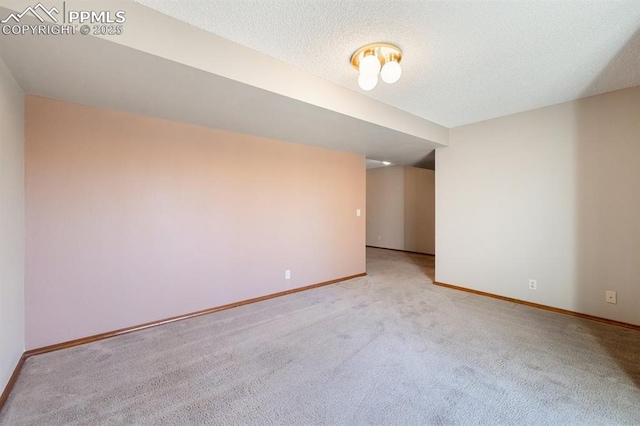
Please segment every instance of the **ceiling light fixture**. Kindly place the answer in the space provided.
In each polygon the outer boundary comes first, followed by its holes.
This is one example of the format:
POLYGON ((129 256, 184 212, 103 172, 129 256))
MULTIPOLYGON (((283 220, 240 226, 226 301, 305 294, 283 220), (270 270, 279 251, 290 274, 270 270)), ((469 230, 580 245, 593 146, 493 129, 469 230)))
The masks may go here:
POLYGON ((359 71, 358 83, 361 89, 367 91, 371 90, 376 87, 379 75, 385 83, 394 83, 398 81, 401 75, 402 71, 400 64, 402 57, 402 52, 397 46, 386 43, 371 43, 360 48, 351 56, 351 63, 354 68, 359 71))

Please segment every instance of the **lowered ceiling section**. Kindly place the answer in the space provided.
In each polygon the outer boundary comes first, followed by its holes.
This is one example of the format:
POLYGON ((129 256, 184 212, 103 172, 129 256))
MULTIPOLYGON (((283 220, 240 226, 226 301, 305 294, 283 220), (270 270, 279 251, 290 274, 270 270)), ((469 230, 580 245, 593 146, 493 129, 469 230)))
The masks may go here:
MULTIPOLYGON (((448 129, 444 127, 300 70, 290 65, 130 1, 93 1, 89 3, 66 0, 65 10, 86 9, 88 3, 93 10, 125 10, 126 16, 123 34, 110 36, 3 36, 0 42, 0 54, 26 93, 89 105, 108 108, 330 149, 357 153, 367 157, 399 164, 413 164, 434 148, 448 145, 448 129)), ((14 11, 24 10, 29 4, 23 1, 6 1, 0 11, 3 17, 14 11)))

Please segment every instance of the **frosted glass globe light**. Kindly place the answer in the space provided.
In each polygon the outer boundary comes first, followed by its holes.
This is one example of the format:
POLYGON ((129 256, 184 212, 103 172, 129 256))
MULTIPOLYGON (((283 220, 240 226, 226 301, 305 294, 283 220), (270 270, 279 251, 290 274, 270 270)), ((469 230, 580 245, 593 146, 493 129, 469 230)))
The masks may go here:
POLYGON ((381 77, 384 82, 389 84, 394 83, 398 81, 401 75, 402 71, 400 64, 395 60, 391 60, 393 61, 386 62, 381 71, 381 77))
POLYGON ((360 76, 371 77, 377 76, 380 71, 381 66, 380 61, 375 54, 370 54, 365 56, 360 60, 359 67, 360 76))
POLYGON ((376 87, 377 83, 378 83, 378 79, 377 75, 371 76, 366 76, 362 74, 360 74, 358 78, 358 82, 359 86, 362 90, 367 91, 371 90, 376 87))

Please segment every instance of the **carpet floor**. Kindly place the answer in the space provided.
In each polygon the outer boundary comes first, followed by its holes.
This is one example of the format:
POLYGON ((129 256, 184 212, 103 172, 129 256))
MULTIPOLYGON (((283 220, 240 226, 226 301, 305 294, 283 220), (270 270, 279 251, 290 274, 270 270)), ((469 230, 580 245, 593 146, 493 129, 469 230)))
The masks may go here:
POLYGON ((369 276, 64 350, 29 358, 0 417, 1 425, 162 425, 213 424, 226 425, 469 424, 640 424, 640 332, 576 318, 432 285, 434 258, 378 249, 367 249, 369 276))

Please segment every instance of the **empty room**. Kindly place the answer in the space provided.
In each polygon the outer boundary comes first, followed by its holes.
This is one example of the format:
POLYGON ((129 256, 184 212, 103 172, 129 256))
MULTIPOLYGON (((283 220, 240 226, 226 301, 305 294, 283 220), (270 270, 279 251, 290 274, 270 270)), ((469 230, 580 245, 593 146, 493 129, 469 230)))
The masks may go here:
POLYGON ((636 0, 584 1, 519 1, 201 0, 2 0, 0 14, 0 425, 640 425, 640 3, 636 0))

